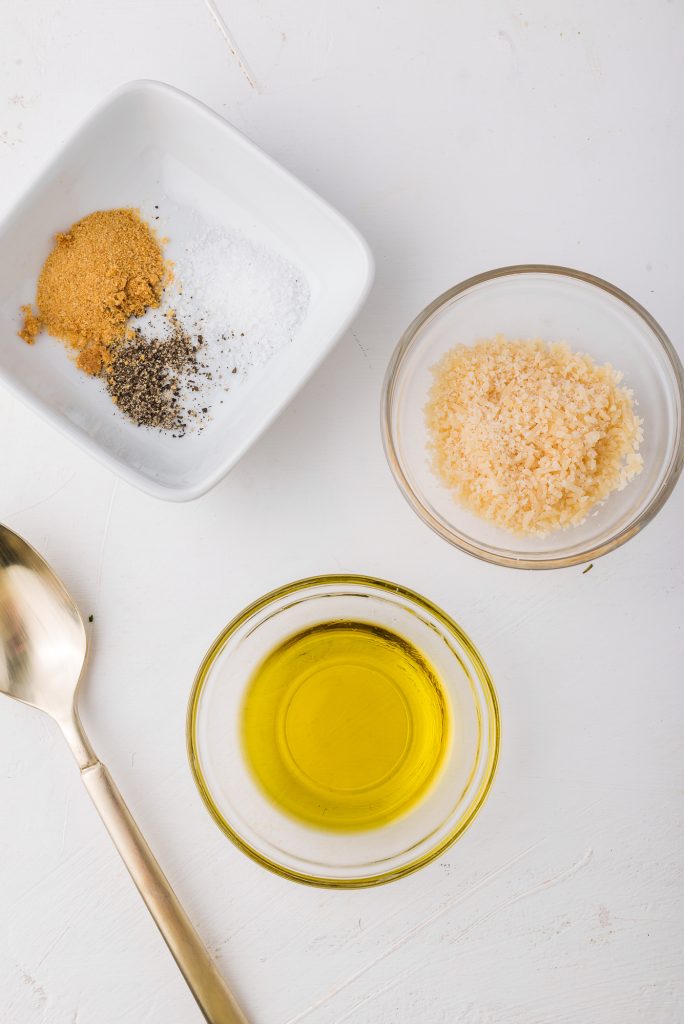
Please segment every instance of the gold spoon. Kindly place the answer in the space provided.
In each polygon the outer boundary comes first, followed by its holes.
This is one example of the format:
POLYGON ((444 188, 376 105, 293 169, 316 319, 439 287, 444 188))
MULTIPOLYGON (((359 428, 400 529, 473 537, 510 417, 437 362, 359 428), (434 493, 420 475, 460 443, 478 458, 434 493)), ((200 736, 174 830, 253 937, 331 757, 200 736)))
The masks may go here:
POLYGON ((77 712, 76 695, 87 654, 87 640, 80 613, 66 589, 37 552, 14 532, 0 524, 0 692, 46 712, 57 722, 78 764, 84 784, 150 912, 175 959, 206 1020, 212 1024, 248 1024, 245 1017, 224 982, 133 819, 105 766, 97 759, 84 732, 77 712))

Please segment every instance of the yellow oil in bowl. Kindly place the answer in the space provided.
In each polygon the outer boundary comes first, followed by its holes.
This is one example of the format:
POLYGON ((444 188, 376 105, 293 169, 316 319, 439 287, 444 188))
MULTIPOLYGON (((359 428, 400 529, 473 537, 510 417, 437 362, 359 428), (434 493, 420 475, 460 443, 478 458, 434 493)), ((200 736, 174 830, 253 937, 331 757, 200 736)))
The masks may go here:
POLYGON ((264 793, 288 814, 319 827, 336 830, 363 830, 387 824, 413 808, 426 794, 445 761, 451 733, 449 707, 445 691, 432 665, 416 647, 392 631, 364 622, 340 621, 317 624, 292 636, 268 654, 250 679, 242 710, 242 734, 247 763, 264 793))

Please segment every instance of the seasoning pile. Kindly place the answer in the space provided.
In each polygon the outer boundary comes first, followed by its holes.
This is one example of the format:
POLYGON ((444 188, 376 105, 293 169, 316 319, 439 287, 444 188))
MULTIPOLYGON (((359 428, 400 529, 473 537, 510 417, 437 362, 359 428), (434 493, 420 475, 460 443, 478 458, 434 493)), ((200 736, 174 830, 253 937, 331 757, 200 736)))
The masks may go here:
POLYGON ((179 228, 173 263, 164 256, 161 242, 136 210, 126 209, 93 212, 56 237, 55 244, 42 269, 37 288, 35 308, 22 306, 23 324, 18 335, 31 344, 42 329, 63 341, 82 371, 100 378, 118 410, 139 426, 158 429, 179 437, 191 430, 202 431, 215 408, 254 371, 290 343, 308 308, 309 289, 300 272, 281 255, 233 231, 212 226, 192 212, 170 202, 164 211, 179 228))
POLYGON ((165 271, 161 248, 148 226, 134 210, 118 209, 92 213, 76 223, 66 232, 56 234, 54 248, 46 260, 39 277, 36 296, 37 314, 28 306, 22 307, 24 323, 19 335, 31 344, 41 329, 62 340, 77 353, 77 365, 88 374, 96 375, 110 363, 114 348, 123 339, 129 318, 142 315, 148 307, 159 307, 165 271))
POLYGON ((434 471, 467 509, 515 534, 545 536, 550 532, 583 522, 591 510, 616 490, 621 490, 644 466, 638 451, 642 437, 641 419, 635 414, 632 392, 620 384, 621 375, 609 365, 597 366, 589 355, 574 353, 564 344, 548 344, 540 340, 507 340, 500 335, 468 347, 459 345, 447 352, 433 371, 434 377, 425 412, 434 471))
POLYGON ((199 392, 199 378, 205 371, 198 355, 202 342, 194 342, 183 328, 176 321, 168 338, 151 338, 144 336, 139 328, 134 328, 124 342, 118 348, 105 376, 106 388, 116 406, 139 426, 155 427, 182 435, 186 426, 186 413, 195 411, 186 409, 182 401, 182 382, 199 392))
MULTIPOLYGON (((207 347, 207 357, 230 349, 231 359, 216 359, 216 368, 236 366, 240 377, 262 365, 290 342, 308 307, 309 288, 301 273, 288 261, 270 247, 247 238, 238 232, 211 225, 193 211, 167 201, 164 205, 165 218, 177 228, 184 241, 174 249, 174 279, 167 291, 168 302, 178 320, 203 336, 207 347)), ((158 322, 159 314, 152 314, 151 321, 158 322)))

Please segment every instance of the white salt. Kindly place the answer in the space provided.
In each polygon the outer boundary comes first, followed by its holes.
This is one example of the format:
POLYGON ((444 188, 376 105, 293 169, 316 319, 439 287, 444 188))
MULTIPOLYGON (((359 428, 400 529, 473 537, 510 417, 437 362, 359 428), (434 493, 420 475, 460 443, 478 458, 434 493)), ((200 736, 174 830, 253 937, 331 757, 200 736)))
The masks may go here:
POLYGON ((302 271, 275 250, 234 230, 211 224, 189 209, 167 201, 162 203, 158 219, 151 221, 161 234, 170 236, 164 252, 173 263, 174 280, 165 288, 160 309, 150 311, 136 324, 147 337, 166 337, 170 331, 168 315, 171 311, 191 338, 202 340, 198 358, 204 371, 191 384, 181 381, 181 401, 198 427, 211 413, 212 404, 245 383, 278 352, 290 345, 307 312, 311 291, 302 271))

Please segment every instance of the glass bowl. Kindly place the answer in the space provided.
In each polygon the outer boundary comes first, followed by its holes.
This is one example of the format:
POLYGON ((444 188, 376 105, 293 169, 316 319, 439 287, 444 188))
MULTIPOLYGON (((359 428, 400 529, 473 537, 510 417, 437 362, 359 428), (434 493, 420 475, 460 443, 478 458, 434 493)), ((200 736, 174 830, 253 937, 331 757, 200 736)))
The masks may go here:
POLYGON ((464 832, 479 810, 491 786, 499 751, 499 710, 491 678, 477 650, 460 627, 431 602, 399 585, 361 576, 334 575, 305 579, 277 589, 248 607, 226 627, 208 651, 198 671, 190 697, 187 724, 188 752, 192 771, 204 802, 218 825, 237 846, 264 867, 298 882, 334 888, 355 888, 388 882, 418 869, 439 855, 464 832), (439 775, 424 798, 402 817, 384 825, 358 832, 322 830, 289 816, 263 794, 245 761, 241 730, 242 701, 253 672, 267 654, 285 640, 306 627, 324 622, 352 620, 381 626, 411 641, 431 662, 442 681, 451 712, 450 743, 439 775))
POLYGON ((603 280, 575 270, 545 265, 520 265, 491 271, 466 280, 434 300, 409 326, 395 350, 385 378, 382 408, 383 439, 388 462, 402 493, 416 513, 443 538, 468 553, 495 564, 526 569, 556 568, 592 560, 626 542, 648 523, 662 507, 678 479, 684 460, 682 409, 684 402, 684 371, 670 340, 649 313, 627 294, 603 280), (446 351, 458 343, 469 344, 500 333, 511 339, 540 337, 549 342, 564 341, 574 350, 589 353, 598 364, 609 362, 624 375, 624 384, 633 390, 637 411, 643 420, 644 439, 640 448, 644 469, 622 491, 614 493, 581 524, 542 538, 511 535, 461 507, 450 491, 434 475, 429 462, 424 409, 432 380, 432 369, 446 351))

